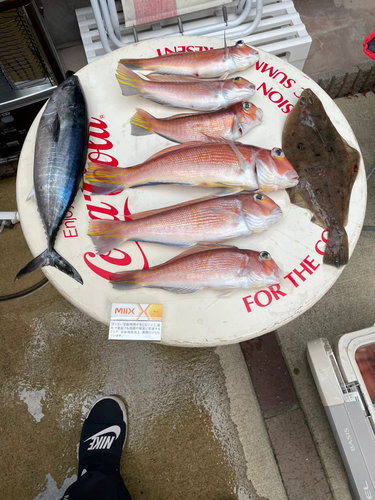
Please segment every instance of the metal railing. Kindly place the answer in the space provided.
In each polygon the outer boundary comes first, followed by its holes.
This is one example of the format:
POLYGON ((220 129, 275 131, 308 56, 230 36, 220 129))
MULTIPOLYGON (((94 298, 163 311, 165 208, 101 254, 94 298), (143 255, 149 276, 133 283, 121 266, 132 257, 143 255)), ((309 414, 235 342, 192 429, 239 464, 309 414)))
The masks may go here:
MULTIPOLYGON (((165 36, 177 36, 179 35, 192 36, 204 35, 219 32, 225 32, 227 39, 237 39, 247 36, 255 31, 262 17, 263 5, 263 0, 256 0, 256 11, 254 20, 250 25, 245 28, 238 28, 249 16, 252 5, 252 0, 239 0, 235 13, 228 17, 226 6, 222 6, 222 21, 215 22, 211 18, 208 22, 201 26, 189 29, 189 22, 184 23, 181 16, 177 16, 178 31, 174 31, 165 36)), ((109 44, 108 37, 115 47, 121 48, 132 42, 124 42, 120 33, 120 26, 116 7, 115 0, 90 0, 97 26, 101 42, 106 53, 110 53, 112 50, 109 44)), ((138 43, 138 37, 136 28, 133 25, 132 29, 134 41, 138 43)))

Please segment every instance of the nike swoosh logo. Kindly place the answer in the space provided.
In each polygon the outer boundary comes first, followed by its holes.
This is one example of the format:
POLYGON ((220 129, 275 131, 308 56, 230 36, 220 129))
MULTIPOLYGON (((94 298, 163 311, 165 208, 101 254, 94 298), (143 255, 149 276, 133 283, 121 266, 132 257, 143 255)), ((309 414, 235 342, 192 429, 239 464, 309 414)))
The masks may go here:
POLYGON ((89 440, 111 432, 115 433, 116 437, 116 439, 118 438, 121 432, 121 428, 117 425, 113 425, 115 426, 111 426, 95 434, 88 438, 83 442, 85 442, 89 440))

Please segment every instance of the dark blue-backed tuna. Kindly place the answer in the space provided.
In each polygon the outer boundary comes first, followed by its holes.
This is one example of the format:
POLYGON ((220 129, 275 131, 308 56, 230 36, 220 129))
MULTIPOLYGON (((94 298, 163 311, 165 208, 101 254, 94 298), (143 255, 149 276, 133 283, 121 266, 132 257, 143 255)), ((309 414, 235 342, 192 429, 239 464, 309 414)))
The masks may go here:
POLYGON ((36 202, 47 236, 47 249, 24 267, 17 275, 15 279, 45 266, 53 266, 82 283, 82 279, 78 272, 62 257, 53 248, 60 225, 72 203, 77 193, 82 177, 87 154, 88 136, 88 121, 85 100, 77 76, 73 75, 64 81, 53 93, 43 113, 37 130, 34 163, 34 186, 36 202))

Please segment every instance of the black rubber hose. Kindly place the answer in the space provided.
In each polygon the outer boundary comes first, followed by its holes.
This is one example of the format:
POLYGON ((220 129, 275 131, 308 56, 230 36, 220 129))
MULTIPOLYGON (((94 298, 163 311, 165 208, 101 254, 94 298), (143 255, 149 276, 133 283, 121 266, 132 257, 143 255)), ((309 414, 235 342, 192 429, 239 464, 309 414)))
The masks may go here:
POLYGON ((41 281, 30 287, 26 289, 12 294, 0 296, 0 301, 4 301, 22 297, 38 289, 48 282, 48 278, 43 278, 41 281))

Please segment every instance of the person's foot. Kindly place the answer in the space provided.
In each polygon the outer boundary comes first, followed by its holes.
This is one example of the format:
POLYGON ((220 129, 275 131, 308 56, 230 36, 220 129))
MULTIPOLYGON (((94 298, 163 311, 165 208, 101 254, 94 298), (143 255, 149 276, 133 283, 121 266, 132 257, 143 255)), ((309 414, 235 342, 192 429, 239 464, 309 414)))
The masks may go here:
POLYGON ((122 451, 126 439, 127 429, 127 418, 125 405, 117 396, 103 396, 96 401, 86 418, 83 425, 79 448, 79 459, 78 478, 89 470, 95 469, 99 466, 108 466, 119 470, 122 451))

